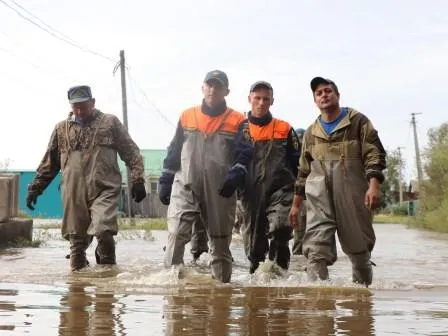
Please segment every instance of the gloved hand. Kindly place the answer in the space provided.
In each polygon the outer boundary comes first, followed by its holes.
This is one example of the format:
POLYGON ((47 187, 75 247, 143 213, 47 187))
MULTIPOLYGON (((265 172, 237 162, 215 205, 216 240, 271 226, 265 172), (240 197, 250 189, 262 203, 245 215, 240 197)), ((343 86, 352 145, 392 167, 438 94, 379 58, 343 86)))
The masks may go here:
POLYGON ((235 191, 238 187, 242 187, 245 183, 246 171, 243 167, 237 166, 233 166, 228 172, 220 189, 219 190, 219 194, 223 197, 228 198, 232 196, 235 191))
POLYGON ((34 205, 36 205, 38 196, 38 194, 30 192, 29 191, 26 200, 26 206, 31 210, 35 210, 34 205))
POLYGON ((169 205, 170 203, 170 199, 173 181, 174 181, 174 174, 169 172, 163 172, 159 179, 158 192, 159 198, 163 205, 169 205))
POLYGON ((138 203, 142 201, 146 196, 146 191, 144 183, 140 183, 142 182, 138 183, 134 183, 132 187, 131 194, 134 201, 138 203))

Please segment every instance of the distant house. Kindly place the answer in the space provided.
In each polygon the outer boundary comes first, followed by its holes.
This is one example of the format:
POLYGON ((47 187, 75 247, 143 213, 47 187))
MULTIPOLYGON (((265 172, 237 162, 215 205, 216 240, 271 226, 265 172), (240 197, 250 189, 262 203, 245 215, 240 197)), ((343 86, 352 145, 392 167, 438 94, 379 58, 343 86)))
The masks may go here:
MULTIPOLYGON (((145 176, 147 195, 146 199, 139 203, 132 202, 132 212, 134 216, 149 217, 166 217, 167 207, 160 202, 157 193, 157 187, 158 181, 163 169, 163 161, 166 155, 167 151, 158 149, 144 149, 140 151, 144 160, 145 172, 145 176)), ((120 200, 120 211, 127 214, 127 190, 124 186, 122 190, 122 196, 120 200)), ((120 161, 119 164, 121 173, 122 171, 123 184, 126 184, 127 172, 124 162, 120 161)))
POLYGON ((27 188, 34 178, 36 174, 36 171, 30 170, 25 170, 21 171, 15 170, 10 170, 7 172, 12 173, 19 174, 19 211, 31 217, 50 218, 62 218, 63 212, 61 197, 59 189, 61 181, 61 174, 58 174, 50 184, 42 195, 38 198, 36 206, 34 211, 29 210, 26 206, 27 188))
MULTIPOLYGON (((157 192, 157 183, 163 169, 163 161, 166 155, 167 151, 160 149, 142 149, 141 151, 144 161, 146 181, 146 188, 147 192, 152 194, 157 192)), ((126 167, 123 161, 119 160, 119 166, 122 173, 123 183, 126 183, 126 178, 127 174, 126 167)))
MULTIPOLYGON (((63 212, 61 197, 59 188, 61 181, 61 173, 59 173, 39 198, 36 207, 34 211, 29 210, 26 206, 27 187, 36 175, 36 171, 30 170, 8 170, 9 173, 16 173, 20 175, 19 180, 19 208, 21 212, 32 217, 49 218, 62 218, 63 212)), ((134 205, 134 213, 138 214, 145 217, 156 217, 163 216, 166 211, 166 207, 161 204, 157 197, 157 182, 163 168, 163 161, 166 155, 166 150, 150 149, 142 149, 141 153, 144 159, 146 182, 146 189, 149 195, 146 200, 145 204, 134 205)), ((126 165, 119 159, 119 167, 122 174, 123 186, 126 182, 126 165)), ((125 189, 120 200, 119 208, 121 212, 126 210, 126 203, 124 198, 126 190, 125 189)))

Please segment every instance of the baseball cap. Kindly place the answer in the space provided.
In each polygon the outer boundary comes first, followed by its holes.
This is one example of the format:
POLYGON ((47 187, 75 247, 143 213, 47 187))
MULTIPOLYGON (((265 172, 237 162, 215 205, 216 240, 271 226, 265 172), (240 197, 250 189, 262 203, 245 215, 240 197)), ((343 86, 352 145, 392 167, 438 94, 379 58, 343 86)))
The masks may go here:
POLYGON ((295 131, 298 137, 300 143, 301 143, 304 136, 305 130, 306 129, 300 128, 296 128, 295 131))
POLYGON ((221 84, 227 88, 228 88, 229 84, 229 81, 227 76, 225 72, 218 70, 215 70, 208 72, 205 77, 204 82, 207 82, 211 80, 216 80, 221 83, 221 84))
POLYGON ((336 91, 336 93, 339 93, 337 85, 331 80, 326 78, 320 77, 315 77, 311 80, 310 85, 311 89, 313 93, 314 93, 318 86, 322 84, 329 84, 333 85, 336 91))
POLYGON ((258 81, 254 83, 253 83, 250 88, 250 93, 261 87, 267 88, 268 89, 272 91, 273 91, 273 89, 270 83, 265 81, 258 81))
POLYGON ((92 95, 91 89, 89 86, 85 85, 80 85, 82 86, 75 86, 69 89, 67 94, 70 104, 78 103, 87 101, 93 98, 92 95))

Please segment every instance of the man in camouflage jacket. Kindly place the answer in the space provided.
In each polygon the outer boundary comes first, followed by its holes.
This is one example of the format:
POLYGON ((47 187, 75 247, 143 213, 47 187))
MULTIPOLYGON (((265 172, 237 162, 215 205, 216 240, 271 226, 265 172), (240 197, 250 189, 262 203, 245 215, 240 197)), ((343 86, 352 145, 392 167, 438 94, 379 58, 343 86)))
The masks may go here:
POLYGON ((62 172, 61 188, 64 212, 62 226, 62 236, 70 242, 70 264, 72 270, 78 270, 88 265, 85 252, 91 241, 93 236, 97 237, 98 245, 95 253, 98 264, 116 264, 114 235, 118 232, 117 220, 118 204, 122 180, 117 161, 117 153, 131 170, 132 196, 137 203, 146 197, 143 161, 139 149, 129 135, 126 129, 116 116, 103 113, 95 108, 95 102, 89 86, 77 86, 68 90, 68 97, 72 110, 67 119, 58 123, 53 131, 47 150, 37 170, 37 174, 28 188, 27 205, 33 211, 37 199, 60 171, 62 172))
POLYGON ((333 81, 321 77, 317 77, 310 81, 315 103, 322 113, 317 119, 305 132, 299 166, 294 199, 290 214, 291 225, 297 228, 299 215, 305 195, 307 204, 307 215, 306 231, 303 244, 303 253, 307 259, 307 272, 310 280, 325 280, 329 278, 327 266, 331 265, 337 260, 335 238, 337 232, 342 249, 350 258, 352 265, 352 276, 354 282, 369 286, 372 281, 372 263, 370 259, 375 243, 375 235, 372 223, 372 211, 379 201, 379 187, 384 178, 382 171, 386 168, 385 151, 376 131, 368 118, 354 109, 339 106, 339 90, 333 81))

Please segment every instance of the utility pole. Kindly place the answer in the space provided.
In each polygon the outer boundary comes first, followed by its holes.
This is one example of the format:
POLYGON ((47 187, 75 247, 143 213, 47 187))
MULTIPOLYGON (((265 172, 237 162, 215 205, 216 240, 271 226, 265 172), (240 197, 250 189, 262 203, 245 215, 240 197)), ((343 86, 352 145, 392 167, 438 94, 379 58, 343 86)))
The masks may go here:
POLYGON ((397 148, 398 154, 398 161, 399 179, 399 204, 402 205, 403 201, 403 190, 402 171, 402 158, 401 149, 404 149, 404 147, 399 147, 397 148))
POLYGON ((421 159, 420 155, 418 139, 416 125, 416 121, 415 116, 420 114, 422 113, 411 113, 412 118, 411 119, 411 123, 413 127, 414 139, 415 150, 416 160, 417 171, 418 183, 418 190, 419 194, 421 193, 423 177, 421 159))
MULTIPOLYGON (((120 53, 120 63, 119 63, 121 75, 122 100, 123 122, 125 127, 128 131, 127 101, 126 86, 126 78, 125 71, 126 65, 125 61, 124 50, 121 50, 120 53)), ((130 219, 132 225, 134 225, 132 208, 131 193, 132 184, 131 183, 131 175, 130 168, 126 165, 126 172, 127 177, 126 181, 127 193, 127 201, 128 215, 130 219)))

